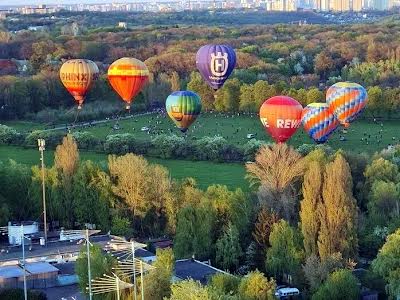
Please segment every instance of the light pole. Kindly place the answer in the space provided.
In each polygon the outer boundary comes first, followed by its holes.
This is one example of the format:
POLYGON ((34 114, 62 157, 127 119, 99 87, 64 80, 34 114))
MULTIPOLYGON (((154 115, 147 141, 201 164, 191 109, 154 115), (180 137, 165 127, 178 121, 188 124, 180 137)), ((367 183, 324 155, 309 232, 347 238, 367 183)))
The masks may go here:
POLYGON ((88 228, 85 230, 68 230, 63 232, 63 237, 67 240, 74 240, 81 239, 83 238, 86 242, 87 259, 88 273, 88 285, 89 299, 92 300, 93 296, 92 286, 91 271, 90 250, 90 236, 94 234, 96 234, 100 232, 100 230, 89 230, 88 228))
POLYGON ((45 245, 47 245, 47 225, 46 206, 45 187, 45 177, 44 160, 45 140, 43 139, 38 139, 38 147, 41 154, 41 159, 42 179, 42 189, 43 209, 44 229, 45 241, 45 245))
POLYGON ((27 294, 27 289, 26 274, 25 257, 25 248, 24 243, 25 245, 25 240, 23 224, 21 224, 21 234, 22 252, 22 256, 23 256, 22 260, 23 272, 24 290, 24 299, 26 300, 28 299, 27 294))

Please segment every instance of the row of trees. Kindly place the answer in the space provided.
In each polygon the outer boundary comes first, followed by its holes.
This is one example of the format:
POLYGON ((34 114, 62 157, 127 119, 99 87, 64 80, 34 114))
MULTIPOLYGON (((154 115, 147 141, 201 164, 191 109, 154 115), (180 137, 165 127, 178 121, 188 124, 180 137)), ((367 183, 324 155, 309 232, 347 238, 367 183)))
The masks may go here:
MULTIPOLYGON (((258 112, 261 105, 265 100, 273 96, 281 94, 291 96, 297 100, 304 106, 310 103, 326 101, 324 91, 312 85, 305 89, 303 81, 296 84, 289 84, 283 81, 271 84, 264 80, 260 80, 247 84, 239 77, 227 81, 222 89, 216 93, 208 87, 197 72, 193 72, 188 80, 180 78, 177 73, 173 71, 172 75, 163 74, 151 80, 149 84, 137 98, 133 106, 133 110, 144 110, 153 107, 163 107, 165 99, 173 91, 185 88, 195 91, 201 96, 204 111, 212 110, 222 112, 258 112)), ((0 89, 6 91, 0 95, 0 118, 5 119, 26 118, 50 124, 72 121, 76 118, 71 108, 74 102, 60 82, 57 73, 48 72, 26 78, 7 76, 0 77, 0 89)), ((122 110, 122 104, 103 76, 93 87, 86 100, 84 109, 79 113, 79 120, 92 120, 115 114, 122 110)), ((400 88, 382 88, 378 86, 370 86, 368 90, 369 102, 367 108, 367 113, 377 116, 387 116, 396 115, 400 105, 400 88)), ((335 78, 332 83, 342 79, 335 78)), ((354 78, 356 82, 360 81, 354 78)))

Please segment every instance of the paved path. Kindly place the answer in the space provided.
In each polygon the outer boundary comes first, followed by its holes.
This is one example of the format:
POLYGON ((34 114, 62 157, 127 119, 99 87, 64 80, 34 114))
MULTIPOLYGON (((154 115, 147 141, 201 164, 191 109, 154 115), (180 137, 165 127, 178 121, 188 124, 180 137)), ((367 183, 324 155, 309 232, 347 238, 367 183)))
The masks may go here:
POLYGON ((127 116, 114 118, 108 118, 100 120, 96 120, 88 121, 77 123, 72 126, 72 124, 71 123, 62 125, 56 125, 56 127, 45 129, 42 131, 53 131, 62 130, 81 127, 97 125, 98 124, 102 124, 110 122, 114 122, 116 121, 129 119, 141 116, 143 116, 157 113, 157 111, 152 111, 148 112, 133 114, 127 116))

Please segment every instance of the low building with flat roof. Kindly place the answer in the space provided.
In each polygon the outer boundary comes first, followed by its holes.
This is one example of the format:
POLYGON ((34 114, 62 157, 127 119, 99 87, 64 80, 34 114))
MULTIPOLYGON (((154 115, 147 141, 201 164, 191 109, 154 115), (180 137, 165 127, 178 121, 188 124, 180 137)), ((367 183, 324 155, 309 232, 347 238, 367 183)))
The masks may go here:
POLYGON ((193 259, 183 259, 175 261, 175 276, 174 280, 177 281, 181 280, 192 279, 198 281, 204 285, 208 283, 209 279, 213 276, 217 274, 221 274, 221 273, 230 275, 230 274, 212 266, 206 263, 193 259))

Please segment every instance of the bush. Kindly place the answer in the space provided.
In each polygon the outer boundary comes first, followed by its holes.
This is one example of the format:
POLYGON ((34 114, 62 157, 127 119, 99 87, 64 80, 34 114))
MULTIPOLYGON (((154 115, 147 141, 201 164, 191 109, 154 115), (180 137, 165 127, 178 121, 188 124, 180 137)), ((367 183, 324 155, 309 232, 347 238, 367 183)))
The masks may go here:
POLYGON ((243 154, 241 150, 237 147, 228 143, 223 137, 217 136, 212 137, 204 137, 198 140, 194 144, 194 158, 198 160, 223 161, 239 161, 243 160, 243 154))
POLYGON ((23 140, 23 136, 18 132, 14 129, 5 125, 1 125, 0 123, 0 144, 20 144, 23 140))
POLYGON ((50 147, 54 148, 58 145, 61 144, 62 140, 66 134, 65 132, 61 131, 47 131, 35 130, 28 134, 25 138, 25 142, 24 142, 26 146, 37 146, 37 140, 40 138, 45 139, 46 143, 46 147, 50 147))
POLYGON ((104 146, 105 153, 122 155, 131 152, 137 154, 147 154, 152 145, 151 142, 136 139, 134 135, 128 133, 120 134, 111 135, 107 136, 104 146))
POLYGON ((167 158, 186 157, 190 154, 185 152, 187 151, 183 151, 187 143, 185 138, 174 135, 159 135, 152 139, 153 146, 150 152, 151 154, 156 155, 162 158, 167 158))
POLYGON ((243 152, 244 160, 247 161, 253 161, 255 160, 255 156, 261 147, 261 146, 267 144, 263 141, 257 140, 255 139, 253 139, 249 141, 243 146, 243 152))
POLYGON ((117 216, 112 218, 112 221, 111 234, 115 235, 122 236, 126 237, 131 235, 132 234, 132 230, 131 223, 128 218, 120 217, 117 216))
MULTIPOLYGON (((25 299, 24 298, 24 290, 22 289, 2 289, 4 290, 0 290, 0 299, 21 300, 25 299)), ((28 299, 31 300, 47 300, 47 297, 45 293, 41 291, 29 290, 28 291, 28 299)))
POLYGON ((77 143, 79 148, 79 149, 96 150, 101 150, 101 147, 102 143, 100 139, 89 132, 73 132, 72 135, 77 143))

